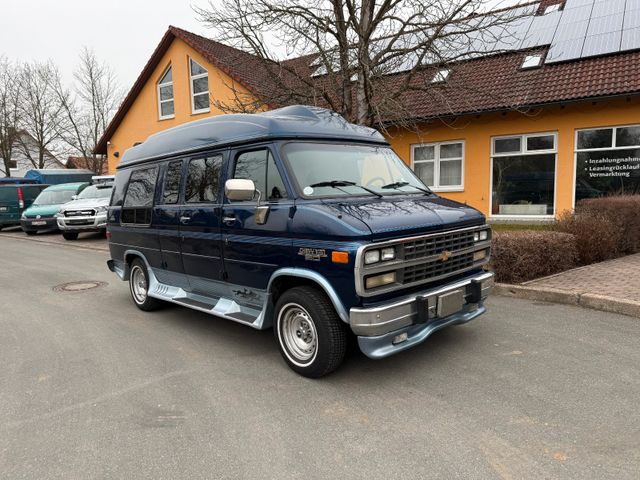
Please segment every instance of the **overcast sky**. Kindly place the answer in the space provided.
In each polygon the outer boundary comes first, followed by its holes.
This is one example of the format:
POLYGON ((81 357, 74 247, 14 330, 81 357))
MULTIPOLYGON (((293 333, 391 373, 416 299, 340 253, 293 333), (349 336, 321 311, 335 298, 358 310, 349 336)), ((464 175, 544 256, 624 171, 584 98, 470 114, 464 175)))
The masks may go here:
MULTIPOLYGON (((208 0, 0 0, 0 54, 15 60, 27 61, 52 59, 60 69, 65 79, 70 80, 81 48, 87 46, 93 49, 99 58, 105 61, 115 69, 121 86, 128 91, 169 25, 174 25, 204 36, 210 36, 208 31, 196 18, 191 5, 207 6, 208 0)), ((516 0, 492 0, 493 4, 516 3, 516 0)))
POLYGON ((82 46, 86 45, 94 50, 99 58, 107 62, 116 70, 120 84, 127 89, 132 85, 169 25, 174 25, 199 34, 208 35, 207 29, 198 22, 192 9, 192 4, 206 6, 208 0, 0 0, 0 54, 15 60, 53 60, 59 67, 65 78, 70 79, 82 46))

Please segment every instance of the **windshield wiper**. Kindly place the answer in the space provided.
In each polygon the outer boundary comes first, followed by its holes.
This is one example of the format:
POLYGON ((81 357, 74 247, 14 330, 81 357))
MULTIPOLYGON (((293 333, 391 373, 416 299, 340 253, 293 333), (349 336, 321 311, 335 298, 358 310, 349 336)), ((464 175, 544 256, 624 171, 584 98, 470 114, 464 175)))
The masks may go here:
POLYGON ((433 193, 429 190, 415 185, 413 185, 406 181, 400 181, 396 182, 390 183, 381 187, 383 189, 399 189, 400 187, 409 186, 425 193, 426 194, 431 194, 433 193))
POLYGON ((330 181, 320 182, 310 185, 309 186, 313 188, 320 187, 329 187, 336 188, 348 186, 354 186, 362 189, 382 199, 383 195, 368 188, 364 186, 357 184, 354 182, 342 180, 334 180, 330 181))

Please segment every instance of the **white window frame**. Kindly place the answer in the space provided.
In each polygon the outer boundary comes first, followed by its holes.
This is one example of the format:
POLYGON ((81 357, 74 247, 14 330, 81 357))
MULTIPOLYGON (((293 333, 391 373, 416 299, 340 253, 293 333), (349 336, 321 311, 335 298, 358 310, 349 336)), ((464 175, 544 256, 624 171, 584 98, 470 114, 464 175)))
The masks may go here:
POLYGON ((464 140, 452 140, 450 141, 436 142, 417 144, 411 144, 411 168, 415 173, 415 164, 433 162, 434 166, 434 185, 427 185, 434 192, 464 192, 465 162, 466 145, 464 140), (456 161, 461 160, 461 175, 460 184, 456 185, 448 185, 440 186, 440 162, 443 161, 456 161), (440 157, 440 147, 444 145, 449 145, 453 144, 462 144, 462 157, 447 158, 443 160, 440 157), (429 147, 434 146, 434 160, 415 160, 415 148, 429 147))
POLYGON ((191 108, 192 114, 197 114, 206 113, 210 112, 210 94, 208 77, 209 75, 208 70, 198 62, 192 58, 188 56, 188 65, 189 79, 191 99, 191 108), (194 81, 206 77, 207 79, 207 90, 206 92, 208 100, 207 107, 203 109, 195 109, 195 96, 198 95, 199 96, 204 95, 205 92, 194 93, 194 81), (194 75, 192 75, 191 70, 191 62, 193 62, 200 67, 205 70, 205 73, 194 75))
MULTIPOLYGON (((163 120, 175 118, 175 99, 174 84, 173 80, 164 83, 160 83, 162 79, 171 68, 172 71, 172 66, 173 65, 169 64, 162 73, 158 81, 157 86, 158 112, 159 119, 163 120), (171 99, 161 100, 160 87, 166 87, 171 85, 172 89, 172 95, 171 99), (162 103, 173 102, 174 109, 174 113, 169 115, 162 115, 162 103)), ((173 77, 173 71, 172 73, 172 79, 173 77)))
POLYGON ((521 220, 526 219, 537 220, 542 220, 555 219, 556 214, 558 175, 558 132, 536 132, 534 133, 496 136, 490 138, 491 146, 490 176, 489 193, 489 218, 505 220, 521 220), (492 214, 493 210, 493 174, 494 158, 514 156, 532 156, 542 154, 555 154, 554 171, 554 185, 553 214, 537 215, 510 215, 492 214), (554 148, 542 150, 527 150, 526 145, 528 137, 554 136, 554 148), (511 152, 501 153, 495 153, 495 140, 516 138, 520 137, 520 150, 511 152))
POLYGON ((625 125, 618 125, 610 126, 612 125, 576 129, 574 135, 574 154, 573 173, 572 196, 572 206, 575 210, 576 199, 575 194, 577 178, 577 155, 581 152, 595 152, 600 151, 621 150, 637 148, 640 148, 640 146, 622 146, 618 147, 616 144, 616 130, 619 128, 640 127, 640 124, 627 124, 625 125), (598 130, 602 130, 603 129, 612 129, 612 147, 598 148, 578 149, 578 138, 579 132, 598 130))

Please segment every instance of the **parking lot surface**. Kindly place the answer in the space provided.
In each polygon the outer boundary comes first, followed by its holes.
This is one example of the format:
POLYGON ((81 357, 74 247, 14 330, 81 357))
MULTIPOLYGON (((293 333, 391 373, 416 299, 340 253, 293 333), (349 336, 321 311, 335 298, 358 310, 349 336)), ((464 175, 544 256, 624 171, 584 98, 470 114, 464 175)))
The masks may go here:
POLYGON ((175 306, 148 314, 135 309, 126 286, 106 269, 107 252, 40 242, 2 234, 0 245, 0 478, 15 479, 259 479, 362 479, 456 479, 587 479, 637 479, 640 468, 640 347, 640 320, 576 307, 496 297, 489 300, 489 313, 472 323, 438 332, 419 348, 376 362, 352 351, 340 371, 320 380, 304 379, 288 369, 280 357, 270 331, 260 331, 175 306), (91 281, 107 283, 92 289, 65 291, 60 284, 91 281))

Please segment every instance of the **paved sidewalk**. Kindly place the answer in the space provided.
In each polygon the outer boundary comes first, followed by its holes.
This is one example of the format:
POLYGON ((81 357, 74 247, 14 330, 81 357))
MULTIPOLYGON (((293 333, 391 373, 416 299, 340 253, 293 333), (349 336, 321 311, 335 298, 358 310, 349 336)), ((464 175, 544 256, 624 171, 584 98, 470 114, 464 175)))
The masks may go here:
POLYGON ((625 314, 640 317, 640 254, 636 254, 575 269, 554 275, 516 285, 499 284, 496 289, 496 293, 503 295, 542 301, 547 301, 580 305, 588 308, 625 314))

